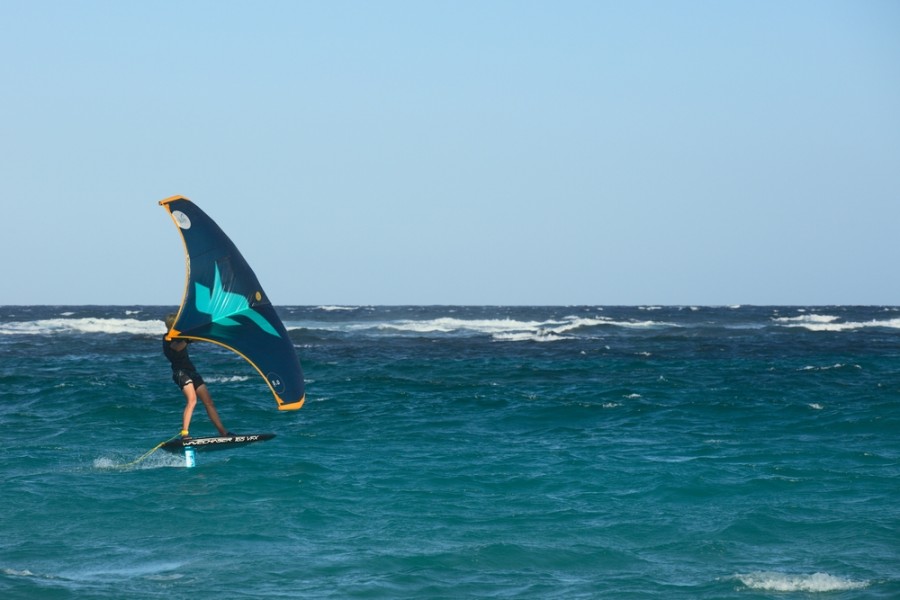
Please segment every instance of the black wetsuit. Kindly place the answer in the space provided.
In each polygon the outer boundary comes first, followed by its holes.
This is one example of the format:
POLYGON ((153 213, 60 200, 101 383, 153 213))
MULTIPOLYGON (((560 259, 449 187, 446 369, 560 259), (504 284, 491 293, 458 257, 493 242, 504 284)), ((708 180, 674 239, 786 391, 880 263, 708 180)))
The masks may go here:
MULTIPOLYGON (((202 376, 198 373, 189 356, 187 345, 180 352, 171 347, 172 341, 163 340, 163 351, 166 357, 171 363, 173 374, 173 381, 181 388, 190 383, 194 384, 195 390, 205 383, 204 382, 202 376)), ((189 344, 191 340, 181 340, 189 344)))

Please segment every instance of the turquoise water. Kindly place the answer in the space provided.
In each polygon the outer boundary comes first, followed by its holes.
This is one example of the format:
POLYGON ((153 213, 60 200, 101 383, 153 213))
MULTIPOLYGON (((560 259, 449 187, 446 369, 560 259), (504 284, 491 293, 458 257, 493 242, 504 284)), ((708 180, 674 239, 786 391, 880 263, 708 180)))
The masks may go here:
MULTIPOLYGON (((280 413, 262 379, 241 358, 211 344, 191 348, 227 427, 238 432, 274 431, 276 439, 237 450, 197 453, 197 467, 185 469, 183 457, 158 451, 133 466, 125 466, 179 430, 183 403, 160 350, 161 318, 172 307, 0 307, 0 423, 6 439, 0 452, 3 485, 0 489, 0 597, 5 598, 636 598, 900 598, 900 309, 893 307, 293 307, 279 309, 298 349, 307 379, 308 404, 298 412, 280 413)), ((191 430, 196 436, 215 432, 199 407, 191 430)))

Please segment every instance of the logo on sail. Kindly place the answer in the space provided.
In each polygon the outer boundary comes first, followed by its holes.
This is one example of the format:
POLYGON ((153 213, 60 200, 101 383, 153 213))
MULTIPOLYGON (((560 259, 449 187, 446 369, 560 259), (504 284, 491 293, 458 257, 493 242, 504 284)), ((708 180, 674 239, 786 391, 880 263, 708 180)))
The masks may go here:
POLYGON ((230 327, 242 324, 232 317, 241 316, 247 318, 265 332, 276 337, 281 337, 271 324, 250 306, 248 300, 242 295, 225 290, 222 285, 218 264, 216 264, 214 281, 211 289, 199 283, 195 283, 196 300, 195 305, 199 312, 210 315, 211 320, 219 325, 230 327))
POLYGON ((184 213, 180 211, 176 210, 171 212, 171 214, 179 228, 186 230, 191 228, 191 221, 189 217, 184 213))

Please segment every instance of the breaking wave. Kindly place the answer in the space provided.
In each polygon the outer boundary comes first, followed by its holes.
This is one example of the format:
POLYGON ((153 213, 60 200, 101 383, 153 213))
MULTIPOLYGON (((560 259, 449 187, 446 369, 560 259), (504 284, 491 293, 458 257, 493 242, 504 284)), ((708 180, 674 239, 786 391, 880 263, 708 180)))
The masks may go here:
POLYGON ((382 335, 490 335, 494 341, 515 342, 524 341, 549 342, 574 338, 577 332, 580 337, 594 329, 610 328, 645 329, 679 327, 679 325, 667 322, 648 320, 617 320, 606 317, 567 316, 562 318, 540 321, 536 320, 498 319, 469 319, 454 317, 441 317, 426 319, 406 319, 383 321, 325 322, 288 322, 286 326, 290 330, 300 329, 360 333, 369 332, 382 335))
POLYGON ((805 574, 798 575, 775 572, 756 572, 747 574, 738 574, 734 576, 749 589, 780 592, 830 592, 863 589, 869 585, 869 581, 856 581, 819 572, 811 574, 805 574))
POLYGON ((130 318, 56 318, 40 320, 0 323, 0 335, 37 335, 60 334, 112 334, 161 335, 165 334, 165 327, 161 320, 142 320, 130 318))
POLYGON ((831 315, 807 314, 793 317, 783 317, 773 318, 774 322, 782 326, 804 328, 811 331, 823 331, 836 332, 849 331, 875 327, 900 329, 900 318, 881 320, 875 320, 859 322, 841 322, 839 317, 831 315))

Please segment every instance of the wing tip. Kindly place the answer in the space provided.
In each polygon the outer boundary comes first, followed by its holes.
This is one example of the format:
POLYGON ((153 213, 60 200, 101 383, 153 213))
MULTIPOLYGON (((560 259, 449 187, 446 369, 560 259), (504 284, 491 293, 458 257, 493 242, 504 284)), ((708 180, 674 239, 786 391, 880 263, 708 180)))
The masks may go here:
POLYGON ((182 195, 174 195, 159 201, 159 205, 165 206, 166 205, 177 200, 190 200, 182 195))
POLYGON ((298 401, 287 404, 282 400, 276 396, 278 403, 278 411, 288 411, 299 410, 303 405, 306 399, 304 394, 298 401))

